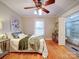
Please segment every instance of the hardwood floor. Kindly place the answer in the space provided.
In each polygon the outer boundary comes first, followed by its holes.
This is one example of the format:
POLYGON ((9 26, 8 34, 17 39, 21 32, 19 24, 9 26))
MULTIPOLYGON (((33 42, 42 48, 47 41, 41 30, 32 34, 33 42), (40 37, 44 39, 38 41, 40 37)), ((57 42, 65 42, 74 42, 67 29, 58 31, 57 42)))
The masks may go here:
MULTIPOLYGON (((79 58, 78 58, 71 52, 63 46, 60 46, 56 44, 56 43, 51 40, 46 40, 47 45, 48 49, 48 55, 49 53, 48 58, 49 59, 79 59, 79 58)), ((3 59, 43 59, 41 55, 40 54, 36 54, 24 53, 11 53, 2 58, 3 59)))

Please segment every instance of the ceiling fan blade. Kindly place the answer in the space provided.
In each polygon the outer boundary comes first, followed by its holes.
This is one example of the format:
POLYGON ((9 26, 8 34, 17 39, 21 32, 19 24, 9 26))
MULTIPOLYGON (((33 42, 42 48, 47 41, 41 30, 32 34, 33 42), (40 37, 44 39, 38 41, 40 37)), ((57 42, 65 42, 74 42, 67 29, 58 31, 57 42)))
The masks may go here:
POLYGON ((42 5, 41 1, 40 3, 41 0, 33 0, 35 4, 36 7, 41 7, 42 5))
POLYGON ((47 9, 43 8, 42 7, 42 11, 45 11, 43 12, 49 13, 49 11, 47 9))
POLYGON ((24 7, 24 9, 31 9, 36 7, 24 7))
POLYGON ((35 2, 40 2, 42 0, 32 0, 35 2))
POLYGON ((45 6, 55 3, 55 0, 49 0, 45 2, 45 6))

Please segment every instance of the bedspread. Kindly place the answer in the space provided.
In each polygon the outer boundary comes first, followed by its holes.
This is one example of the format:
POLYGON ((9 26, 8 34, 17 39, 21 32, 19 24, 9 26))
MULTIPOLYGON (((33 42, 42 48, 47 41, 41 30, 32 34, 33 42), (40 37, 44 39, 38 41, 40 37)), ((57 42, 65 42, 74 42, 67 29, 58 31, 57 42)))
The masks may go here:
MULTIPOLYGON (((10 42, 10 52, 35 52, 30 46, 29 44, 28 45, 28 49, 26 50, 18 50, 18 46, 19 42, 21 39, 11 39, 10 42)), ((44 39, 40 39, 40 47, 38 51, 37 50, 38 53, 42 53, 42 56, 45 58, 47 58, 48 54, 48 52, 45 40, 44 39)), ((28 43, 29 43, 30 39, 29 41, 28 39, 28 43)))

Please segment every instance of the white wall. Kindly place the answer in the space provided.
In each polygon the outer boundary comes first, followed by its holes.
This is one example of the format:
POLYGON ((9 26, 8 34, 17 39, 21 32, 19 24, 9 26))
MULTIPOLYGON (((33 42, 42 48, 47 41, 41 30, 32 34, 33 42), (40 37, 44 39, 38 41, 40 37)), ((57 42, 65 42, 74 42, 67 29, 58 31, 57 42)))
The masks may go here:
POLYGON ((0 3, 0 21, 2 24, 2 30, 0 31, 9 32, 10 32, 10 20, 14 19, 12 18, 14 17, 18 17, 16 18, 20 19, 19 15, 17 14, 9 8, 4 4, 1 2, 0 3))
POLYGON ((44 27, 45 31, 44 29, 45 33, 45 37, 48 38, 49 38, 53 35, 52 34, 54 27, 56 21, 58 20, 57 17, 22 17, 22 20, 21 20, 23 28, 24 33, 29 34, 30 33, 34 33, 35 27, 35 21, 39 21, 37 20, 42 21, 44 21, 44 23, 45 29, 44 27))
POLYGON ((70 10, 65 13, 60 17, 59 18, 59 24, 60 22, 59 27, 59 36, 58 41, 59 39, 59 45, 65 45, 65 22, 67 19, 66 18, 70 15, 78 11, 79 11, 79 5, 78 5, 74 7, 70 10))
POLYGON ((66 12, 62 15, 61 16, 61 17, 65 17, 65 18, 74 13, 78 11, 79 11, 79 5, 78 5, 74 7, 73 8, 66 12))
POLYGON ((63 21, 67 18, 59 18, 59 27, 58 25, 59 29, 59 33, 58 42, 59 45, 65 45, 65 21, 63 21))

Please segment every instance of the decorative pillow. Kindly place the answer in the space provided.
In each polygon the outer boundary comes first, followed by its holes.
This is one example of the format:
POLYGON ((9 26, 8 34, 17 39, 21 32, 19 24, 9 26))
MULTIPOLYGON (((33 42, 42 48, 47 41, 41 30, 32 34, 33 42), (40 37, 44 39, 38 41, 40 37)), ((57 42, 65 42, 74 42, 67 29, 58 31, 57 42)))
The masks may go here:
POLYGON ((12 34, 13 38, 15 38, 15 39, 19 38, 19 34, 23 33, 21 32, 15 32, 13 33, 12 34))
POLYGON ((13 38, 17 39, 18 38, 19 38, 18 34, 16 33, 12 33, 13 38))

